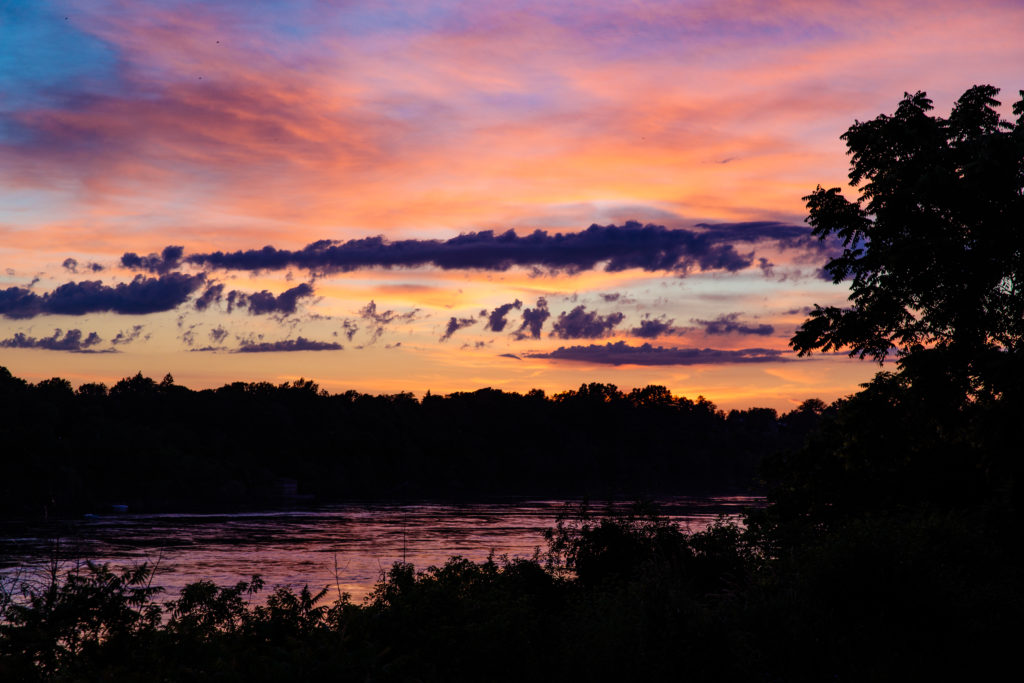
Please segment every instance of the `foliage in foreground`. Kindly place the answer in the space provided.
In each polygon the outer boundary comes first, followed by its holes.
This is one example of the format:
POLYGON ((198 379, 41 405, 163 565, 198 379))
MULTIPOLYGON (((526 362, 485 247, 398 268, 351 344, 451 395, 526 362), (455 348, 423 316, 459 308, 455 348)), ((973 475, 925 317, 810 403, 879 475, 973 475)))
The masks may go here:
POLYGON ((532 559, 493 559, 478 564, 458 557, 418 573, 410 564, 395 563, 362 604, 322 591, 277 589, 261 600, 259 577, 224 587, 198 581, 174 599, 162 601, 148 566, 116 572, 104 566, 84 565, 43 589, 10 596, 0 618, 0 679, 24 681, 148 680, 201 681, 347 680, 362 681, 503 681, 537 679, 752 681, 895 680, 978 672, 1011 658, 1024 604, 1020 580, 1020 543, 976 509, 877 511, 836 522, 831 532, 793 544, 776 527, 719 525, 692 534, 646 510, 623 516, 578 514, 549 531, 548 552, 532 559))

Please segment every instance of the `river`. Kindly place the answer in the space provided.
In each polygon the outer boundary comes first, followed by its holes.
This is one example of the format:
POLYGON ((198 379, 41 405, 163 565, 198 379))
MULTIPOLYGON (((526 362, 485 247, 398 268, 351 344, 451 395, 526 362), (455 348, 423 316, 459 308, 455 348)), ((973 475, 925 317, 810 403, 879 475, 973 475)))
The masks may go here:
MULTIPOLYGON (((268 590, 281 585, 296 589, 308 584, 313 591, 329 586, 332 597, 340 590, 359 600, 369 593, 384 571, 397 561, 411 562, 419 569, 441 564, 453 554, 481 562, 489 556, 530 557, 546 548, 543 532, 554 525, 559 515, 578 503, 561 500, 534 500, 498 503, 342 504, 310 508, 217 514, 113 514, 48 525, 0 524, 0 578, 38 574, 54 559, 66 570, 87 559, 120 567, 146 562, 158 565, 153 584, 164 587, 167 596, 176 596, 183 585, 204 579, 226 586, 260 573, 268 590)), ((762 499, 748 496, 679 497, 658 502, 660 513, 688 530, 699 531, 722 515, 737 521, 744 507, 762 505, 762 499)))

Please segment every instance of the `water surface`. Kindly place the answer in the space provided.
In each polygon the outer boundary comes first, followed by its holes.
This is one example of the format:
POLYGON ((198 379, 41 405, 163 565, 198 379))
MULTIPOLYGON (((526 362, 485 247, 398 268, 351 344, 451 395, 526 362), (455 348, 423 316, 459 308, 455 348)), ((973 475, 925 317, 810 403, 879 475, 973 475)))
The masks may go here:
MULTIPOLYGON (((268 588, 286 586, 296 589, 308 584, 313 591, 329 586, 333 597, 337 591, 349 592, 357 601, 366 595, 387 568, 397 561, 411 562, 419 569, 441 564, 455 554, 479 562, 490 556, 529 557, 545 549, 544 530, 553 527, 559 515, 578 503, 560 500, 533 500, 510 503, 326 505, 309 509, 215 514, 119 514, 78 520, 60 526, 60 537, 55 539, 55 527, 0 526, 0 577, 39 571, 54 556, 66 568, 87 559, 124 567, 146 562, 159 565, 154 582, 174 597, 185 584, 204 579, 226 586, 260 573, 268 588)), ((761 498, 741 496, 675 498, 658 502, 661 513, 692 532, 703 529, 721 515, 737 520, 743 507, 761 505, 761 498)))

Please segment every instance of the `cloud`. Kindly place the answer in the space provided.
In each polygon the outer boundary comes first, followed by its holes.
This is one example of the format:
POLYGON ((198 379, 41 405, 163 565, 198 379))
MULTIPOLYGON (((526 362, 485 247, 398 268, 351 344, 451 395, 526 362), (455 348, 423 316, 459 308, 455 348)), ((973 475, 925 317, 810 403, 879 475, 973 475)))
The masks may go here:
POLYGON ((98 344, 102 341, 96 332, 90 332, 83 340, 83 333, 77 329, 68 330, 62 337, 60 329, 56 329, 51 337, 34 338, 21 333, 16 333, 11 338, 0 340, 0 347, 7 348, 32 348, 79 353, 111 353, 116 351, 112 348, 100 350, 91 348, 98 344))
POLYGON ((195 342, 195 328, 199 325, 195 324, 191 324, 188 328, 184 330, 180 336, 181 340, 188 346, 194 346, 195 342))
POLYGON ((245 342, 232 353, 252 353, 275 352, 308 351, 343 350, 343 346, 334 342, 326 342, 310 340, 300 336, 295 339, 272 342, 245 342))
MULTIPOLYGON (((497 332, 502 332, 507 323, 506 315, 513 309, 519 310, 522 306, 522 302, 517 299, 510 303, 507 303, 497 307, 488 315, 488 320, 484 328, 497 332)), ((481 313, 486 315, 486 312, 481 313)))
POLYGON ((97 312, 112 312, 120 314, 146 314, 170 310, 182 303, 205 282, 205 274, 192 275, 175 272, 153 277, 136 276, 131 282, 108 286, 97 280, 93 281, 69 282, 56 288, 51 292, 38 295, 25 288, 13 287, 0 291, 0 315, 10 318, 26 318, 42 315, 81 315, 97 312))
POLYGON ((774 326, 766 324, 756 325, 746 323, 739 320, 739 313, 730 313, 721 315, 713 320, 691 319, 692 322, 703 326, 706 334, 713 335, 722 335, 734 333, 766 336, 774 333, 774 326))
POLYGON ((825 249, 825 243, 811 234, 810 229, 806 226, 783 223, 775 221, 752 221, 748 222, 698 223, 696 227, 703 228, 713 234, 718 241, 731 243, 735 242, 752 243, 771 241, 784 248, 800 248, 820 251, 825 249))
POLYGON ((515 333, 515 339, 523 339, 528 337, 539 339, 544 322, 550 317, 550 313, 547 307, 547 300, 543 297, 539 297, 533 309, 528 308, 523 311, 522 316, 522 323, 519 328, 515 333))
POLYGON ((163 273, 183 263, 230 270, 264 270, 296 267, 318 272, 343 272, 376 267, 386 268, 435 266, 444 269, 473 269, 503 271, 515 266, 573 272, 594 269, 603 263, 606 272, 637 268, 649 271, 668 271, 683 275, 695 269, 735 271, 751 266, 755 254, 740 254, 732 243, 774 242, 783 247, 820 248, 820 242, 811 236, 809 227, 769 221, 739 223, 699 224, 701 231, 628 221, 622 225, 592 225, 580 233, 551 233, 541 229, 520 237, 513 229, 499 234, 491 230, 465 233, 447 240, 412 239, 392 241, 380 236, 345 241, 319 240, 299 250, 277 249, 271 246, 253 250, 191 254, 182 258, 180 247, 166 247, 161 255, 140 256, 127 252, 122 258, 123 266, 163 273))
POLYGON ((224 285, 219 283, 209 285, 196 300, 194 305, 197 310, 206 310, 212 303, 221 301, 223 297, 224 285))
MULTIPOLYGON (((246 293, 233 289, 227 296, 229 310, 235 307, 248 308, 249 313, 253 315, 270 314, 290 314, 295 312, 299 299, 312 296, 314 292, 313 286, 308 283, 302 283, 276 296, 267 290, 253 293, 246 293)), ((210 290, 209 288, 199 299, 203 299, 210 290)))
POLYGON ((627 364, 651 366, 747 363, 785 361, 784 351, 758 348, 731 350, 652 346, 648 343, 638 346, 631 346, 622 341, 602 345, 594 344, 583 346, 560 347, 554 351, 543 353, 530 353, 525 355, 532 358, 586 362, 619 366, 627 364))
POLYGON ((450 338, 457 330, 473 325, 478 321, 474 318, 462 318, 460 319, 453 316, 449 320, 444 333, 441 337, 439 341, 443 342, 450 338))
POLYGON ((521 357, 517 355, 510 353, 502 353, 504 354, 499 354, 499 357, 503 357, 510 358, 518 360, 521 360, 521 357))
POLYGON ((408 312, 400 314, 392 310, 378 312, 375 302, 372 300, 359 311, 359 316, 370 324, 371 330, 371 344, 380 338, 384 331, 385 327, 395 322, 410 321, 414 319, 419 310, 418 308, 408 312))
POLYGON ((554 322, 551 335, 563 339, 570 339, 599 338, 605 336, 625 318, 624 313, 616 312, 601 317, 596 311, 587 311, 583 305, 574 307, 569 313, 564 312, 560 313, 558 319, 554 322))
POLYGON ((211 330, 208 334, 209 339, 216 344, 222 343, 228 334, 227 330, 221 326, 217 326, 211 330))
POLYGON ((664 335, 677 334, 687 331, 684 328, 673 326, 674 319, 669 319, 663 315, 655 319, 652 319, 648 317, 640 321, 639 326, 631 329, 630 332, 633 336, 650 339, 654 339, 664 335))
POLYGON ((180 265, 184 250, 182 246, 171 245, 164 248, 160 255, 152 254, 140 257, 133 252, 126 252, 121 259, 121 265, 127 268, 147 270, 159 273, 169 272, 180 265))
POLYGON ((348 341, 352 341, 353 337, 359 331, 359 326, 353 321, 347 318, 342 321, 342 329, 348 341))
POLYGON ((134 325, 130 330, 124 331, 119 331, 115 337, 111 341, 112 346, 116 346, 130 343, 137 339, 140 336, 143 329, 143 325, 134 325))
MULTIPOLYGON (((69 257, 62 262, 62 267, 72 273, 77 274, 79 266, 82 265, 76 259, 69 257)), ((104 266, 93 262, 91 262, 83 265, 83 267, 95 273, 104 270, 104 266)))

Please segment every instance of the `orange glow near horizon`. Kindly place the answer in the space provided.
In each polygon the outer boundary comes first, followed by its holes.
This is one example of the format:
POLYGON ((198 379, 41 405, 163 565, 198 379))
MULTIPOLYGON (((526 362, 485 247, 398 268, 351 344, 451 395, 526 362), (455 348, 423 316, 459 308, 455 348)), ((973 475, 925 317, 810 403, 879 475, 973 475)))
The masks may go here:
MULTIPOLYGON (((557 4, 526 2, 513 9, 482 3, 291 3, 287 12, 238 0, 202 3, 102 0, 83 7, 61 2, 33 4, 4 19, 16 37, 6 57, 19 66, 0 73, 0 290, 15 288, 42 297, 68 282, 130 283, 139 272, 119 264, 125 251, 146 255, 177 244, 188 254, 273 248, 297 250, 320 240, 446 240, 475 231, 563 234, 632 220, 701 233, 700 224, 803 225, 803 197, 816 186, 846 185, 848 160, 840 136, 851 123, 891 111, 904 91, 926 90, 942 112, 972 83, 1002 86, 1005 111, 1022 82, 1024 7, 1015 2, 918 4, 906 2, 702 2, 557 4)), ((202 389, 238 380, 313 378, 329 390, 448 392, 481 388, 560 391, 594 380, 629 387, 663 383, 679 395, 704 395, 723 407, 790 406, 814 395, 827 400, 854 392, 878 367, 840 357, 776 360, 811 304, 843 304, 847 292, 815 275, 828 255, 810 246, 736 237, 727 244, 746 267, 708 259, 706 268, 606 270, 606 261, 556 271, 539 266, 356 268, 351 271, 176 269, 206 280, 154 312, 0 312, 0 363, 22 377, 112 382, 139 371, 202 389), (763 350, 768 360, 649 366, 536 357, 562 348, 620 343, 676 349, 763 350), (263 313, 228 306, 228 294, 280 296, 304 282, 315 292, 263 313), (345 349, 234 354, 241 346, 301 339, 345 349), (57 329, 97 333, 104 341, 87 349, 47 348, 57 329), (544 308, 550 313, 533 337, 523 314, 544 308), (517 301, 501 330, 488 329, 490 314, 517 301), (195 303, 211 284, 223 295, 204 309, 195 303), (645 338, 638 331, 643 321, 657 321, 666 331, 645 338), (582 305, 575 331, 554 328, 582 305)))

